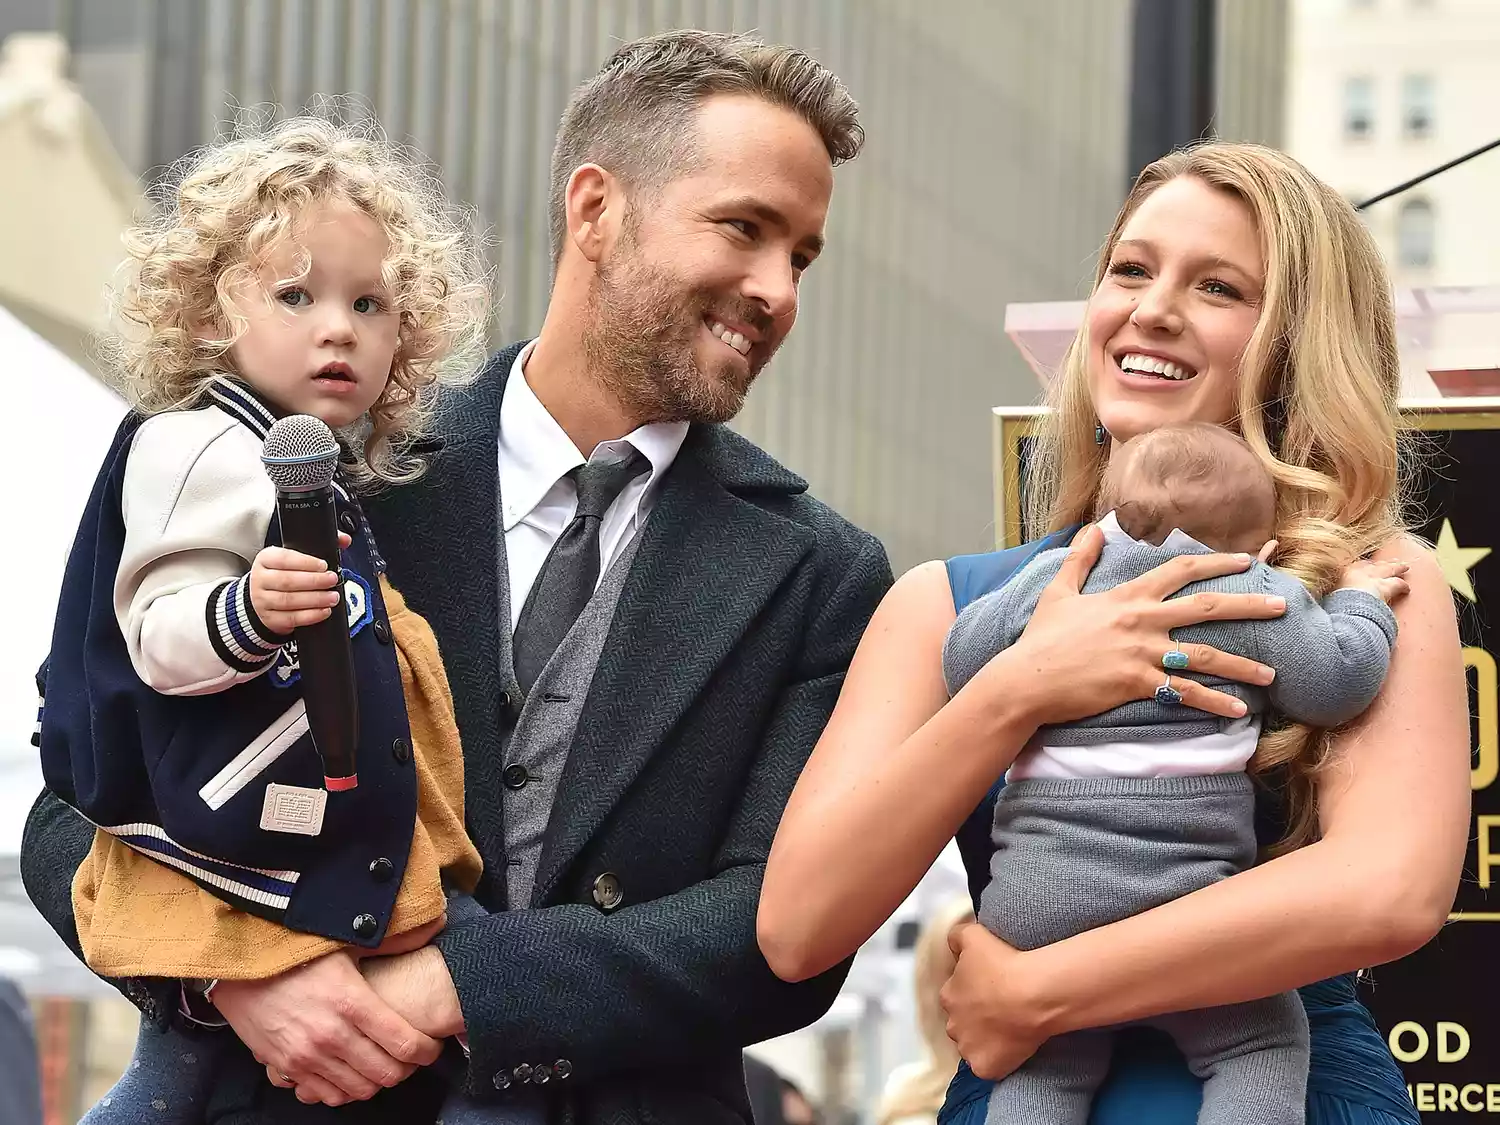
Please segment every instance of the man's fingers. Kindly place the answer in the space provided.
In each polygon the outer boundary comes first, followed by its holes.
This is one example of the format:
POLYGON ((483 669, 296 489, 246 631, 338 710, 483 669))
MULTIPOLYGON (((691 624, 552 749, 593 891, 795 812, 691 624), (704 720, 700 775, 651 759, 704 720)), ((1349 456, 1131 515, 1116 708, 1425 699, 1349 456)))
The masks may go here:
POLYGON ((346 1104, 353 1099, 335 1085, 316 1075, 310 1075, 300 1078, 290 1076, 273 1065, 267 1065, 267 1077, 271 1084, 281 1088, 294 1090, 298 1100, 308 1104, 327 1104, 333 1106, 340 1106, 346 1104))
POLYGON ((1103 543, 1103 535, 1097 525, 1090 524, 1082 529, 1071 541, 1069 551, 1057 573, 1049 585, 1044 597, 1072 593, 1079 593, 1089 573, 1099 558, 1103 543))
POLYGON ((354 1024, 361 1031, 391 1059, 409 1066, 425 1066, 435 1062, 441 1052, 441 1044, 413 1027, 375 994, 374 989, 369 989, 368 994, 355 1005, 351 1015, 354 1024))
POLYGON ((1170 630, 1197 623, 1214 620, 1270 619, 1281 616, 1286 610, 1285 598, 1253 594, 1228 594, 1203 592, 1179 598, 1172 598, 1151 609, 1145 618, 1164 630, 1170 630))

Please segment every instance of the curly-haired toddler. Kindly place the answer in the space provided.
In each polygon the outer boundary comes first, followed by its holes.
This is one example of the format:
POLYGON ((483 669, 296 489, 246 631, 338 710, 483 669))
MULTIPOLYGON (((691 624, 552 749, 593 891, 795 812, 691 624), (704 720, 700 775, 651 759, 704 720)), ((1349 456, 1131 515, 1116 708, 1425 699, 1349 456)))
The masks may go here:
MULTIPOLYGON (((390 586, 357 496, 363 490, 400 484, 422 472, 417 442, 437 386, 468 374, 483 347, 488 278, 465 218, 446 201, 431 172, 385 142, 375 127, 303 116, 251 126, 191 157, 157 190, 153 215, 127 232, 126 280, 117 293, 113 362, 133 405, 102 465, 66 568, 50 655, 37 678, 45 701, 38 739, 48 786, 97 826, 95 841, 72 886, 79 941, 89 966, 103 976, 180 978, 187 1023, 219 1024, 211 999, 219 982, 261 980, 337 950, 362 955, 420 946, 446 922, 450 894, 473 891, 481 861, 464 830, 462 754, 447 681, 431 629, 390 586), (285 414, 313 414, 339 434, 343 454, 335 484, 341 567, 280 547, 274 489, 259 459, 269 425, 285 414), (358 787, 329 793, 308 731, 293 630, 323 620, 341 603, 347 612, 359 701, 358 787)), ((133 1066, 87 1120, 184 1124, 205 1119, 216 1065, 232 1033, 144 1027, 133 1066)))

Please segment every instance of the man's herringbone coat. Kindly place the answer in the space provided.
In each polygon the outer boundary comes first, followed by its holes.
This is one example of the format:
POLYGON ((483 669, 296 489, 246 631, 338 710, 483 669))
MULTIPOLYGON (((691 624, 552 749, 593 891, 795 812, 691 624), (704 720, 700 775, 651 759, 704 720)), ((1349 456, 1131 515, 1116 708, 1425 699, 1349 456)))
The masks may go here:
MULTIPOLYGON (((740 1047, 805 1026, 827 1010, 844 976, 841 970, 796 986, 775 979, 755 946, 755 912, 765 860, 786 799, 831 711, 859 638, 891 578, 880 543, 805 494, 805 483, 723 426, 693 426, 667 477, 622 594, 557 793, 537 875, 533 910, 505 911, 499 740, 516 713, 499 686, 498 405, 519 344, 496 355, 472 385, 447 397, 440 412, 430 472, 420 482, 376 496, 366 507, 393 583, 433 626, 443 654, 465 747, 467 822, 487 868, 475 897, 492 915, 450 929, 438 941, 460 993, 472 1051, 468 1085, 473 1096, 500 1104, 514 1096, 516 1068, 568 1060, 568 1076, 543 1086, 550 1120, 588 1125, 748 1123, 740 1047), (608 914, 595 902, 595 880, 608 873, 624 897, 608 914)), ((221 1113, 222 1120, 429 1120, 442 1086, 439 1066, 357 1108, 306 1111, 261 1080, 259 1109, 221 1113)), ((73 870, 87 846, 87 833, 44 799, 29 821, 24 864, 37 874, 73 870)), ((31 891, 60 934, 73 938, 64 879, 63 894, 31 891)), ((119 983, 150 1011, 165 998, 140 982, 119 983)))

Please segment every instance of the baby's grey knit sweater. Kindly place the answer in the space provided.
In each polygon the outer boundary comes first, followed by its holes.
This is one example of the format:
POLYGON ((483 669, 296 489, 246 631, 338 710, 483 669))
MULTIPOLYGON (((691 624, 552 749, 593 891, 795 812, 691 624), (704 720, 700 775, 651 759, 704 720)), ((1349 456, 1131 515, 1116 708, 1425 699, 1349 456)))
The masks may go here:
MULTIPOLYGON (((1191 672, 1172 672, 1243 699, 1252 715, 1269 711, 1319 727, 1335 727, 1357 716, 1373 701, 1386 676, 1397 627, 1393 613, 1380 598, 1363 590, 1336 589, 1318 604, 1296 578, 1257 561, 1248 571, 1189 584, 1172 596, 1181 597, 1203 592, 1279 595, 1286 599, 1286 614, 1272 619, 1209 621, 1172 631, 1177 646, 1199 643, 1265 663, 1278 673, 1269 689, 1191 672)), ((943 652, 944 675, 950 694, 956 694, 990 659, 1019 639, 1043 592, 1068 554, 1065 547, 1042 552, 1000 589, 966 606, 950 631, 943 652)), ((1162 704, 1148 697, 1064 726, 1044 727, 1040 737, 1052 745, 1090 745, 1121 741, 1157 741, 1192 737, 1218 731, 1227 720, 1181 705, 1162 704)), ((1203 546, 1156 546, 1141 542, 1107 542, 1084 586, 1084 593, 1100 592, 1134 579, 1181 553, 1212 553, 1203 546)), ((1083 634, 1077 642, 1086 649, 1090 639, 1083 634)))

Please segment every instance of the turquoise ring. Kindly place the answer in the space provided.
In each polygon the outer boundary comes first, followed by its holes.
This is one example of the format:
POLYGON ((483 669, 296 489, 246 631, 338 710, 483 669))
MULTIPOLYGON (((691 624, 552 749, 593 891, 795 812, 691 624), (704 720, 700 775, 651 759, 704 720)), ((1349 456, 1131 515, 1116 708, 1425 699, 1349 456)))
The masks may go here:
POLYGON ((1162 657, 1161 664, 1164 669, 1180 671, 1186 669, 1189 664, 1188 654, 1181 650, 1174 649, 1166 652, 1162 657))
POLYGON ((1162 685, 1158 686, 1155 690, 1154 695, 1156 702, 1166 706, 1181 705, 1183 696, 1172 687, 1169 675, 1162 685))

